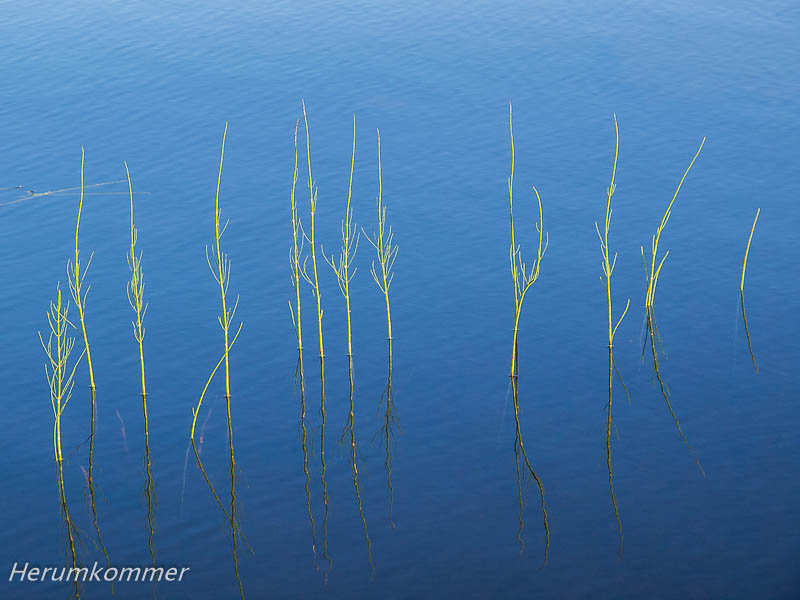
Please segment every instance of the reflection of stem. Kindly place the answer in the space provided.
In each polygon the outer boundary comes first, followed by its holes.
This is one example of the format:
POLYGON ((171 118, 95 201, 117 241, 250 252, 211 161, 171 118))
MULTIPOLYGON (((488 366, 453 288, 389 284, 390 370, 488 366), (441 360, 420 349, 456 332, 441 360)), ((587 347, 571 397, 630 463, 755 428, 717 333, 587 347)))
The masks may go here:
POLYGON ((329 510, 327 488, 327 484, 325 478, 326 471, 325 454, 325 427, 326 423, 325 402, 324 367, 324 359, 321 355, 320 360, 321 392, 321 405, 320 403, 321 421, 320 453, 321 463, 321 480, 323 491, 324 514, 323 523, 323 558, 328 562, 328 567, 325 573, 325 579, 327 584, 328 574, 332 567, 332 561, 327 552, 327 525, 329 510))
POLYGON ((350 391, 349 395, 350 405, 350 409, 348 417, 348 425, 350 436, 351 457, 350 455, 351 466, 353 473, 353 482, 357 500, 359 513, 363 526, 365 538, 367 544, 369 564, 374 575, 375 569, 372 554, 371 540, 368 533, 366 520, 363 510, 358 481, 357 452, 354 428, 354 398, 353 372, 352 355, 348 357, 349 368, 349 377, 350 391))
POLYGON ((151 465, 149 443, 149 433, 146 400, 143 394, 144 425, 145 437, 145 452, 144 459, 146 478, 145 494, 146 500, 146 521, 148 529, 148 548, 154 567, 155 565, 155 552, 153 544, 154 529, 153 510, 153 503, 157 506, 157 502, 151 470, 151 465))
MULTIPOLYGON (((77 568, 77 557, 75 541, 77 536, 75 528, 70 516, 66 500, 63 472, 63 461, 57 461, 57 470, 61 510, 65 523, 70 558, 73 569, 77 568)), ((77 577, 74 580, 74 595, 77 600, 80 598, 77 577)))
POLYGON ((393 427, 396 423, 396 417, 394 413, 394 406, 392 396, 392 340, 388 341, 388 369, 387 384, 384 393, 386 400, 386 408, 382 433, 384 437, 385 449, 385 464, 387 476, 387 485, 389 493, 389 500, 388 519, 392 527, 395 527, 392 517, 393 503, 393 487, 391 481, 391 439, 393 436, 393 427))
POLYGON ((306 409, 305 404, 305 396, 302 355, 302 351, 298 351, 298 355, 297 372, 299 376, 301 399, 301 410, 300 425, 302 433, 303 469, 305 476, 305 489, 307 509, 309 520, 311 526, 312 542, 312 550, 315 569, 318 569, 316 558, 316 533, 313 512, 311 508, 311 500, 309 484, 310 480, 308 465, 307 432, 305 424, 306 409))
POLYGON ((609 347, 608 395, 607 416, 606 447, 607 453, 607 463, 609 478, 609 486, 611 499, 617 522, 620 536, 619 555, 621 559, 623 541, 623 534, 619 512, 613 485, 613 474, 611 452, 612 407, 613 373, 614 373, 613 352, 609 347))
POLYGON ((522 552, 525 544, 522 535, 524 524, 523 518, 524 498, 519 458, 521 452, 527 470, 536 482, 540 495, 545 533, 545 540, 544 557, 542 566, 546 565, 548 557, 550 538, 548 515, 544 498, 544 487, 532 465, 523 444, 519 415, 518 379, 512 376, 511 380, 513 396, 515 423, 515 442, 514 447, 516 459, 516 464, 520 511, 519 515, 520 527, 518 531, 517 538, 520 543, 520 552, 522 552))
MULTIPOLYGON (((95 393, 92 389, 91 394, 91 412, 88 465, 87 482, 89 490, 92 515, 93 515, 93 523, 97 536, 100 547, 105 555, 107 569, 110 565, 110 560, 102 539, 98 523, 98 518, 96 509, 95 494, 93 482, 93 459, 94 437, 95 415, 96 410, 95 399, 95 393)), ((110 588, 113 594, 113 581, 110 588)))
POLYGON ((754 355, 751 343, 751 339, 749 335, 749 331, 747 323, 745 308, 744 298, 742 290, 740 292, 740 297, 745 331, 749 350, 756 374, 758 374, 758 369, 754 355))
POLYGON ((656 342, 660 344, 660 340, 653 311, 647 308, 647 327, 653 359, 654 372, 659 385, 661 394, 664 399, 675 424, 676 428, 695 461, 703 477, 705 477, 705 472, 699 460, 681 429, 678 419, 671 405, 669 398, 669 389, 661 377, 656 346, 656 342))
POLYGON ((230 457, 230 466, 231 488, 230 492, 231 498, 230 518, 232 539, 232 552, 235 574, 238 584, 241 598, 244 599, 243 587, 239 572, 237 552, 236 519, 235 473, 235 465, 232 423, 229 415, 228 422, 230 457))
MULTIPOLYGON (((230 514, 221 501, 209 479, 206 473, 198 453, 197 448, 193 440, 190 440, 195 457, 203 477, 213 496, 229 523, 234 537, 238 534, 247 547, 250 548, 247 540, 241 531, 235 519, 234 487, 232 483, 232 501, 230 514)), ((234 568, 242 599, 244 597, 242 593, 242 585, 238 570, 238 559, 236 553, 236 544, 234 540, 233 550, 234 568)), ((233 447, 231 443, 231 465, 235 464, 233 457, 233 447)))

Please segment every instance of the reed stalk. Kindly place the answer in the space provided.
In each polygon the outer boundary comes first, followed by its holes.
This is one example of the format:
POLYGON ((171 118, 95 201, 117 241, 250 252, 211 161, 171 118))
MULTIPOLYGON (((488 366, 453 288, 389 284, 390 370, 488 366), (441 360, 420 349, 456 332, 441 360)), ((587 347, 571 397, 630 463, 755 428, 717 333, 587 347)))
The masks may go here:
POLYGON ((523 261, 520 248, 516 243, 514 227, 513 206, 513 183, 515 156, 513 137, 512 106, 509 102, 509 128, 511 144, 511 170, 508 181, 511 240, 509 254, 512 277, 514 284, 514 321, 511 368, 511 377, 518 377, 518 335, 519 323, 523 302, 526 294, 539 277, 541 259, 546 252, 549 242, 549 235, 543 233, 543 216, 540 196, 536 187, 532 186, 537 199, 539 215, 539 220, 537 224, 538 238, 537 257, 529 272, 523 261))
POLYGON ((743 294, 744 281, 746 268, 749 252, 750 247, 753 236, 756 223, 760 213, 760 208, 758 208, 752 226, 749 238, 747 243, 746 250, 744 257, 740 286, 740 292, 743 294))
POLYGON ((317 268, 315 234, 315 223, 318 195, 318 190, 314 185, 312 174, 310 156, 310 138, 308 124, 306 107, 303 98, 302 103, 303 115, 305 127, 309 192, 310 204, 310 237, 303 234, 305 238, 311 245, 311 253, 313 274, 309 275, 304 266, 300 273, 303 278, 312 286, 316 301, 318 324, 318 330, 320 358, 324 357, 322 320, 323 316, 323 311, 321 305, 321 295, 319 285, 317 268))
POLYGON ((612 170, 611 182, 607 190, 607 200, 603 231, 601 235, 597 221, 595 224, 596 230, 600 240, 603 262, 602 267, 605 278, 605 283, 607 295, 608 344, 610 350, 613 346, 613 341, 616 330, 626 314, 630 304, 630 299, 628 299, 624 310, 616 325, 613 324, 612 313, 611 279, 617 258, 616 251, 612 260, 609 259, 609 249, 608 238, 612 213, 611 202, 615 187, 615 179, 619 148, 619 132, 616 114, 614 114, 615 133, 616 139, 614 160, 612 170))
POLYGON ((144 403, 144 410, 146 415, 146 394, 145 367, 143 351, 143 340, 145 333, 143 322, 147 307, 143 299, 144 282, 141 265, 142 259, 142 254, 136 255, 136 245, 138 238, 138 231, 134 223, 134 207, 132 186, 128 164, 124 162, 129 190, 130 206, 130 246, 127 260, 132 275, 127 287, 127 294, 129 303, 135 314, 135 319, 132 323, 135 339, 138 344, 140 363, 141 393, 144 403))
POLYGON ((292 284, 295 290, 296 300, 296 309, 293 309, 291 300, 288 302, 297 339, 298 351, 302 356, 302 339, 300 289, 300 256, 302 252, 303 237, 300 235, 300 243, 298 246, 298 235, 301 231, 301 226, 296 203, 295 192, 298 175, 297 135, 299 123, 299 118, 296 122, 294 134, 294 167, 290 198, 291 210, 293 245, 290 255, 290 263, 292 284))
POLYGON ((79 256, 79 232, 84 194, 84 170, 85 152, 82 146, 81 151, 81 164, 80 177, 81 181, 80 196, 75 229, 74 260, 70 259, 67 266, 68 284, 74 301, 77 306, 89 372, 90 384, 90 390, 95 391, 95 384, 90 350, 85 321, 85 305, 90 286, 83 292, 83 283, 94 253, 89 256, 86 266, 82 272, 79 256))
POLYGON ((652 307, 654 302, 655 293, 660 271, 669 253, 668 250, 658 262, 658 253, 660 237, 668 222, 671 215, 671 209, 684 182, 688 174, 701 151, 707 138, 704 137, 699 147, 685 171, 670 201, 659 225, 651 239, 651 253, 649 265, 642 246, 640 248, 644 263, 647 286, 645 304, 646 307, 652 307))
POLYGON ((355 114, 353 120, 353 136, 351 166, 345 214, 341 227, 342 245, 338 261, 332 253, 330 258, 326 257, 323 250, 323 256, 336 275, 339 288, 345 300, 346 309, 348 357, 352 357, 351 327, 350 294, 349 285, 356 272, 357 268, 353 268, 353 263, 357 250, 359 238, 359 232, 353 238, 352 210, 350 206, 351 201, 356 139, 355 114))
POLYGON ((229 353, 242 329, 243 323, 241 323, 235 335, 230 339, 230 327, 235 315, 239 300, 238 295, 232 308, 228 308, 227 296, 230 279, 230 259, 221 249, 220 240, 228 226, 228 222, 221 226, 221 213, 219 197, 225 145, 228 124, 226 121, 222 142, 215 200, 215 253, 213 259, 209 256, 208 246, 206 246, 206 259, 213 276, 219 286, 221 298, 221 313, 218 317, 218 321, 223 332, 224 340, 224 352, 208 379, 196 407, 193 411, 193 420, 190 437, 193 441, 197 417, 205 394, 215 373, 223 362, 225 366, 225 392, 228 421, 231 417, 230 393, 229 353))
POLYGON ((371 236, 367 236, 369 243, 376 249, 380 268, 380 278, 376 270, 374 260, 370 269, 374 280, 384 295, 386 308, 388 334, 387 338, 390 342, 393 338, 392 331, 389 291, 394 275, 392 270, 398 252, 398 248, 394 241, 392 228, 386 226, 386 208, 382 201, 382 174, 380 133, 377 129, 379 187, 377 200, 378 216, 378 230, 371 236))

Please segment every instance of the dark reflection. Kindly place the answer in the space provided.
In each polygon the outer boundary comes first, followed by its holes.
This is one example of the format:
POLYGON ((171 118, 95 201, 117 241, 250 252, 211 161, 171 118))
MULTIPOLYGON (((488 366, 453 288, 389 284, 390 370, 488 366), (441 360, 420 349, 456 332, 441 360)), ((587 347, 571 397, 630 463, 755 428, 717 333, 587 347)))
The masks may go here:
POLYGON ((753 365, 755 369, 755 373, 758 374, 758 368, 753 351, 747 322, 743 292, 740 289, 740 300, 744 325, 745 332, 749 351, 753 365))
POLYGON ((371 541, 368 532, 367 524, 363 509, 358 480, 357 450, 354 420, 354 388, 352 355, 348 356, 349 370, 349 401, 350 405, 348 415, 347 424, 343 433, 341 443, 343 443, 346 435, 349 431, 350 449, 350 463, 353 475, 353 481, 357 502, 358 509, 363 528, 368 554, 368 558, 372 573, 374 576, 375 568, 373 560, 371 541))
MULTIPOLYGON (((66 533, 66 549, 67 559, 73 569, 77 568, 79 563, 76 548, 80 543, 79 533, 71 517, 67 504, 63 472, 63 461, 57 460, 57 475, 58 479, 60 508, 61 514, 64 520, 64 525, 66 533)), ((73 592, 76 599, 80 599, 79 589, 79 585, 77 575, 73 580, 73 592)))
POLYGON ((544 487, 539 477, 533 467, 523 443, 519 414, 518 377, 511 377, 512 395, 513 399, 515 423, 515 437, 514 448, 516 463, 516 469, 519 500, 519 521, 520 525, 517 534, 517 539, 520 544, 520 552, 524 551, 525 543, 522 535, 524 527, 524 510, 525 492, 527 487, 526 472, 535 482, 539 491, 545 536, 545 543, 542 567, 546 565, 548 559, 550 536, 547 511, 544 496, 544 487), (525 467, 524 471, 521 467, 520 456, 525 467))
POLYGON ((327 568, 325 572, 325 578, 326 584, 332 565, 332 560, 328 554, 327 541, 327 525, 329 513, 329 508, 327 486, 326 480, 325 443, 326 413, 325 403, 324 358, 320 357, 321 402, 320 404, 321 422, 320 445, 321 473, 320 477, 323 491, 324 514, 323 521, 323 557, 327 564, 327 568))
POLYGON ((614 364, 612 347, 609 347, 608 389, 607 419, 606 434, 606 454, 610 496, 615 515, 617 522, 620 539, 618 553, 621 559, 623 543, 623 533, 619 511, 613 484, 612 450, 611 445, 611 432, 613 424, 612 411, 613 389, 613 377, 615 370, 621 383, 625 386, 614 364))
POLYGON ((381 406, 385 403, 385 407, 383 423, 381 430, 381 434, 385 452, 385 460, 386 478, 389 497, 388 519, 393 529, 395 525, 392 519, 393 505, 393 488, 391 480, 392 462, 391 452, 394 435, 394 428, 399 426, 397 418, 392 389, 392 340, 388 340, 388 368, 387 383, 381 399, 381 406))
POLYGON ((155 492, 154 481, 152 475, 149 442, 149 429, 146 399, 145 395, 143 395, 144 426, 145 442, 144 466, 145 472, 145 487, 144 491, 146 503, 146 523, 148 531, 148 548, 153 566, 155 566, 156 561, 153 540, 155 528, 154 521, 154 505, 157 509, 157 500, 155 492))
POLYGON ((211 482, 206 473, 199 455, 198 449, 193 440, 191 440, 191 444, 196 460, 198 466, 209 489, 228 522, 231 529, 232 541, 232 555, 234 567, 234 571, 238 586, 240 597, 244 599, 243 587, 238 566, 238 540, 242 541, 252 553, 252 549, 241 531, 236 515, 235 474, 235 464, 231 423, 229 419, 228 423, 229 433, 230 464, 231 487, 230 491, 231 497, 230 509, 227 509, 216 492, 211 482))
POLYGON ((316 529, 314 517, 311 505, 310 483, 309 460, 307 437, 307 430, 305 422, 306 414, 304 379, 302 351, 299 351, 296 372, 296 382, 299 382, 301 399, 300 421, 301 439, 301 443, 303 454, 303 469, 305 477, 305 490, 307 510, 309 521, 311 527, 312 543, 313 564, 315 569, 319 570, 316 553, 316 529))
MULTIPOLYGON (((89 492, 89 498, 92 515, 93 523, 99 546, 105 556, 106 562, 106 568, 110 567, 110 559, 102 538, 98 520, 94 482, 94 445, 95 423, 96 410, 95 397, 95 391, 91 389, 91 409, 90 428, 89 445, 88 468, 86 475, 86 479, 89 492)), ((113 594, 113 582, 111 582, 111 589, 113 594)))
POLYGON ((694 459, 703 477, 705 477, 705 473, 703 468, 682 430, 677 417, 671 405, 669 388, 663 379, 660 371, 659 358, 659 351, 665 357, 661 337, 658 330, 654 313, 651 307, 646 309, 646 338, 642 356, 643 357, 649 344, 653 361, 654 379, 654 384, 657 382, 660 391, 674 422, 676 428, 683 441, 694 459))

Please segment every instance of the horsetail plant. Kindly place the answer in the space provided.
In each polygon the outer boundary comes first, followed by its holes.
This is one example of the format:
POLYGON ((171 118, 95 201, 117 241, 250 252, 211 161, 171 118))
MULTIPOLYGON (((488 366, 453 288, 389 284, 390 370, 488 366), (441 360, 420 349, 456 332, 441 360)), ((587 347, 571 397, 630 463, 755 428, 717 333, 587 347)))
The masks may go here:
POLYGON ((322 321, 323 315, 323 311, 321 307, 321 297, 318 279, 317 266, 315 247, 315 220, 317 205, 317 189, 314 185, 311 168, 310 153, 310 140, 306 110, 304 99, 301 99, 302 105, 306 137, 307 164, 308 170, 308 183, 310 199, 310 237, 303 234, 305 238, 311 245, 311 253, 313 273, 313 278, 306 272, 305 265, 299 274, 312 286, 316 301, 317 309, 319 344, 320 358, 324 357, 322 321))
POLYGON ((90 389, 94 392, 95 386, 91 356, 85 322, 85 305, 90 286, 83 292, 83 283, 94 253, 89 256, 86 266, 82 272, 79 257, 79 231, 84 193, 84 164, 85 154, 83 146, 81 152, 81 167, 80 176, 81 182, 80 197, 75 229, 75 244, 74 261, 70 259, 67 266, 68 284, 74 301, 77 306, 89 371, 90 389))
POLYGON ((49 385, 51 402, 54 415, 53 445, 56 462, 60 465, 62 461, 61 438, 61 416, 72 395, 74 384, 74 375, 78 365, 85 354, 85 349, 70 370, 69 365, 69 358, 75 343, 75 339, 67 334, 70 327, 75 327, 68 317, 68 303, 62 306, 62 296, 59 284, 57 288, 57 299, 55 303, 51 301, 47 315, 50 331, 46 344, 40 331, 39 338, 48 360, 45 366, 45 373, 49 385))
POLYGON ((228 308, 227 295, 230 279, 230 260, 227 255, 221 251, 220 241, 222 236, 227 228, 228 222, 221 226, 221 211, 219 201, 219 195, 226 137, 228 125, 226 121, 222 142, 215 200, 215 253, 213 259, 209 255, 208 246, 206 246, 206 257, 208 265, 220 289, 221 299, 221 313, 218 317, 218 321, 223 332, 224 340, 224 353, 210 374, 196 407, 193 411, 193 420, 190 437, 193 441, 197 417, 205 394, 217 370, 224 361, 225 367, 225 393, 228 419, 230 422, 230 394, 229 353, 242 329, 243 323, 240 324, 236 334, 230 339, 230 326, 233 320, 239 300, 238 295, 232 308, 228 308))
POLYGON ((138 231, 134 224, 134 208, 132 186, 128 165, 124 162, 129 190, 130 206, 130 248, 127 258, 129 267, 131 271, 131 279, 127 286, 127 295, 129 303, 135 314, 136 320, 132 322, 135 340, 138 344, 140 363, 141 391, 144 404, 144 410, 146 416, 146 399, 145 366, 143 352, 143 340, 145 332, 143 325, 143 320, 146 313, 147 307, 143 300, 144 283, 141 266, 142 254, 136 255, 136 245, 138 238, 138 231))
POLYGON ((298 234, 301 230, 300 222, 297 211, 295 192, 298 174, 297 163, 297 135, 299 123, 299 118, 296 123, 294 134, 294 170, 290 198, 291 208, 292 226, 293 246, 290 252, 290 263, 292 283, 295 289, 296 299, 296 310, 293 309, 291 300, 288 302, 297 339, 298 349, 299 354, 302 361, 302 332, 300 316, 301 312, 300 293, 300 256, 302 252, 302 247, 303 239, 300 235, 300 243, 298 246, 298 234))
POLYGON ((348 357, 352 357, 351 329, 350 298, 349 285, 356 272, 356 268, 351 269, 357 250, 359 238, 359 232, 353 237, 352 211, 350 207, 355 153, 355 114, 353 120, 353 138, 351 164, 349 184, 346 204, 345 217, 342 222, 341 228, 342 238, 342 246, 338 262, 332 253, 330 258, 325 256, 323 250, 323 256, 336 275, 338 284, 341 292, 344 297, 346 306, 347 326, 348 357))
POLYGON ((515 158, 512 118, 512 106, 509 102, 509 126, 511 145, 511 170, 508 179, 509 205, 511 239, 509 254, 512 277, 514 284, 514 321, 511 368, 511 377, 518 377, 518 349, 517 344, 519 320, 525 295, 538 278, 541 260, 545 253, 549 244, 549 235, 543 233, 543 218, 541 201, 537 188, 532 186, 538 202, 539 220, 536 226, 538 235, 537 257, 529 272, 522 258, 520 247, 516 245, 513 214, 513 182, 515 158))
POLYGON ((661 234, 665 228, 671 215, 671 209, 684 182, 695 161, 699 155, 707 138, 704 137, 699 147, 682 177, 656 231, 651 240, 651 256, 648 265, 648 260, 645 256, 643 246, 640 247, 644 264, 647 286, 645 304, 646 308, 651 309, 653 305, 656 288, 660 271, 670 251, 666 252, 656 267, 658 248, 661 234))
POLYGON ((376 249, 380 268, 380 278, 377 272, 374 260, 371 266, 371 273, 376 283, 384 295, 386 308, 388 335, 388 341, 393 340, 392 333, 389 293, 390 286, 394 275, 392 271, 399 247, 394 243, 392 228, 386 226, 386 208, 382 202, 382 177, 380 133, 377 129, 379 187, 377 200, 378 214, 378 231, 374 233, 372 237, 367 236, 369 243, 376 249))
POLYGON ((760 213, 760 208, 758 208, 754 219, 749 238, 747 243, 746 250, 744 257, 740 286, 740 292, 743 294, 744 281, 747 262, 750 247, 753 236, 756 223, 760 213))
POLYGON ((614 160, 612 171, 611 182, 607 190, 607 201, 604 224, 604 229, 602 235, 597 222, 595 222, 596 231, 600 240, 603 262, 602 267, 605 278, 607 297, 608 335, 608 346, 610 350, 613 346, 613 341, 616 330, 622 321, 630 305, 630 299, 627 300, 626 306, 621 316, 615 325, 613 325, 612 316, 611 279, 616 262, 617 256, 616 251, 612 261, 609 260, 609 254, 608 237, 612 212, 611 205, 611 201, 615 188, 615 177, 618 157, 619 145, 619 132, 616 114, 614 114, 614 119, 616 140, 614 160))

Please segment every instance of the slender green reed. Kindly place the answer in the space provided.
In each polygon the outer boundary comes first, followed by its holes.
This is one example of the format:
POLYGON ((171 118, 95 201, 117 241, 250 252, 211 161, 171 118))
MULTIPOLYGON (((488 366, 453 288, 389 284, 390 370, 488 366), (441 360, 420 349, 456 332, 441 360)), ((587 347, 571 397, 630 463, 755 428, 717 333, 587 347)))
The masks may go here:
POLYGON ((77 306, 89 372, 91 390, 95 391, 95 384, 90 350, 85 321, 85 305, 90 286, 83 292, 83 283, 94 253, 91 253, 85 268, 81 272, 81 265, 79 257, 79 232, 84 194, 84 170, 85 152, 82 146, 81 151, 81 166, 80 177, 81 181, 80 196, 75 229, 74 260, 70 259, 67 266, 68 284, 74 301, 77 306))
POLYGON ((317 308, 318 325, 319 347, 320 357, 324 357, 322 320, 323 316, 323 311, 321 305, 321 296, 318 279, 316 253, 315 232, 315 221, 318 195, 318 191, 314 184, 312 176, 310 156, 310 139, 306 108, 303 98, 302 105, 304 122, 305 126, 309 193, 310 201, 310 236, 304 236, 311 246, 311 253, 313 274, 309 276, 304 267, 300 274, 312 287, 314 292, 317 308))
POLYGON ((290 267, 292 271, 291 277, 296 297, 296 309, 293 309, 291 299, 289 302, 289 306, 293 324, 295 328, 299 353, 302 357, 302 339, 300 289, 300 256, 302 252, 302 247, 303 237, 300 235, 300 243, 298 246, 298 235, 301 231, 301 226, 296 203, 295 192, 298 175, 298 170, 297 135, 299 123, 299 118, 296 122, 294 134, 294 167, 290 198, 292 225, 293 246, 290 255, 290 267))
POLYGON ((740 286, 740 292, 744 293, 743 292, 744 283, 746 267, 751 243, 753 236, 756 223, 760 213, 760 208, 758 208, 756 213, 748 240, 746 250, 744 257, 740 286))
POLYGON ((224 352, 208 379, 196 407, 193 411, 193 420, 190 437, 193 441, 197 418, 204 396, 213 377, 220 365, 224 362, 225 366, 225 393, 228 419, 230 422, 230 390, 229 353, 242 329, 243 323, 240 323, 238 330, 231 341, 229 335, 230 329, 238 304, 239 299, 238 295, 232 308, 228 308, 227 295, 230 279, 230 260, 227 255, 221 251, 220 240, 228 226, 228 222, 221 226, 221 213, 219 197, 226 136, 228 125, 226 121, 222 142, 217 183, 216 188, 214 221, 215 225, 215 251, 213 264, 206 245, 206 254, 207 262, 212 273, 219 286, 221 297, 221 313, 218 320, 224 336, 224 352))
POLYGON ((514 226, 513 207, 513 183, 515 156, 513 136, 512 109, 511 103, 509 103, 509 128, 511 144, 511 170, 508 180, 510 227, 511 233, 511 241, 509 253, 512 277, 514 284, 514 321, 511 368, 511 377, 518 377, 518 330, 523 302, 526 294, 539 277, 541 259, 546 252, 549 241, 549 235, 543 233, 543 218, 541 201, 537 188, 532 186, 537 199, 539 214, 539 220, 537 224, 538 238, 537 257, 529 272, 522 258, 520 247, 516 245, 514 226))
POLYGON ((378 216, 378 230, 374 233, 373 237, 367 236, 369 243, 376 249, 380 268, 380 278, 376 270, 374 261, 372 262, 371 273, 376 283, 384 295, 386 308, 388 335, 388 340, 393 340, 389 295, 389 291, 394 275, 392 270, 398 252, 398 248, 394 241, 392 228, 386 226, 386 208, 382 201, 382 177, 380 133, 377 129, 379 187, 377 200, 378 216))
POLYGON ((617 258, 616 251, 612 261, 609 260, 609 251, 608 238, 612 213, 611 201, 615 188, 615 179, 619 149, 619 130, 616 115, 614 113, 614 119, 616 139, 614 161, 612 169, 611 183, 607 189, 607 200, 603 231, 601 235, 597 221, 595 224, 596 230, 600 240, 603 263, 602 267, 605 278, 607 296, 608 342, 609 349, 613 347, 613 341, 616 330, 626 314, 630 304, 630 299, 627 300, 626 307, 617 323, 613 326, 612 315, 611 279, 617 258))
MULTIPOLYGON (((147 308, 143 298, 144 284, 141 265, 142 259, 142 254, 136 255, 136 245, 138 238, 138 231, 134 223, 134 207, 132 186, 128 164, 124 162, 129 190, 130 206, 130 246, 127 260, 132 275, 127 287, 127 292, 129 303, 135 314, 135 319, 133 323, 134 337, 138 344, 140 363, 141 393, 144 401, 146 397, 145 367, 143 351, 143 340, 145 333, 143 321, 147 308)), ((146 402, 143 408, 146 415, 146 402)))
POLYGON ((346 307, 347 329, 348 357, 352 357, 351 326, 350 295, 349 285, 357 269, 352 267, 359 241, 359 232, 353 238, 352 210, 350 206, 351 197, 356 143, 356 123, 353 115, 353 136, 351 166, 345 214, 341 227, 342 245, 338 261, 332 254, 330 258, 326 257, 323 251, 323 256, 336 275, 339 288, 345 300, 346 307))
POLYGON ((704 137, 699 147, 682 177, 656 231, 651 240, 651 256, 648 265, 648 260, 645 256, 643 246, 640 247, 645 268, 647 286, 645 304, 646 307, 652 307, 654 302, 656 287, 661 269, 670 251, 666 252, 660 261, 657 260, 660 236, 666 226, 671 215, 671 209, 684 182, 695 161, 699 155, 707 138, 704 137))

